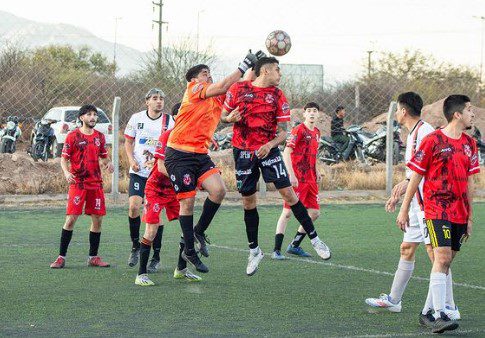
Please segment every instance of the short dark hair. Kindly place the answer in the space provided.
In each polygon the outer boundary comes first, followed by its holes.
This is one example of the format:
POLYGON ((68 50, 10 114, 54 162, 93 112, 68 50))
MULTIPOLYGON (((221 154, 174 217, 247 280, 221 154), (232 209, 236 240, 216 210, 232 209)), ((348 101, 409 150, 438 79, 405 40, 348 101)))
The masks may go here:
POLYGON ((94 105, 90 104, 84 104, 79 110, 78 117, 80 117, 85 114, 92 111, 98 113, 98 111, 96 107, 94 105))
POLYGON ((279 64, 279 61, 274 57, 263 57, 257 61, 254 67, 254 71, 256 76, 260 76, 260 72, 262 67, 267 64, 275 64, 273 63, 279 64))
POLYGON ((181 106, 181 102, 176 103, 172 108, 171 110, 171 114, 174 118, 177 115, 181 106))
POLYGON ((423 101, 422 99, 417 93, 413 92, 406 92, 399 95, 397 101, 400 105, 404 106, 405 109, 413 116, 419 116, 421 115, 421 111, 423 107, 423 101))
POLYGON ((191 82, 192 78, 194 78, 198 76, 204 69, 208 69, 209 71, 209 67, 207 65, 203 64, 198 64, 198 65, 191 67, 186 73, 185 77, 187 81, 187 82, 191 82))
POLYGON ((304 110, 311 108, 316 108, 319 112, 320 110, 320 108, 318 104, 314 102, 310 102, 308 103, 304 106, 304 110))
POLYGON ((448 122, 450 122, 453 120, 453 116, 455 112, 463 112, 463 111, 465 107, 466 103, 471 102, 470 98, 468 96, 464 95, 450 95, 444 100, 443 111, 444 115, 448 122))
POLYGON ((345 109, 345 107, 341 105, 337 106, 337 107, 335 111, 335 113, 341 112, 340 111, 345 109))

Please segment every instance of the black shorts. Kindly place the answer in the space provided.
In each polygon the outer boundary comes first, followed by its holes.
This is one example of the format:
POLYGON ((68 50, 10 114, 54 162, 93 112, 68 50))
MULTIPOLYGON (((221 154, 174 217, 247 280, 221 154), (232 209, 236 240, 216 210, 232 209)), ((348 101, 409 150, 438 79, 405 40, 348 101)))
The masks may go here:
POLYGON ((199 188, 204 180, 208 177, 216 173, 220 173, 219 169, 218 169, 207 154, 191 153, 179 151, 169 147, 167 147, 165 153, 165 166, 169 175, 172 185, 177 194, 177 198, 181 199, 195 196, 197 187, 199 188))
POLYGON ((249 196, 253 194, 257 191, 257 185, 261 171, 263 178, 266 183, 274 183, 275 187, 278 189, 286 188, 291 186, 283 159, 280 150, 276 147, 270 150, 270 152, 266 158, 262 159, 257 158, 255 151, 248 151, 234 148, 233 151, 236 173, 236 179, 238 191, 244 196, 249 196))
POLYGON ((140 196, 142 199, 144 196, 145 187, 147 180, 147 178, 145 178, 133 173, 130 173, 129 188, 129 197, 134 196, 140 196))
POLYGON ((447 220, 435 220, 427 219, 426 223, 432 247, 434 248, 439 247, 450 247, 454 251, 459 251, 465 234, 467 229, 467 224, 454 223, 447 220))

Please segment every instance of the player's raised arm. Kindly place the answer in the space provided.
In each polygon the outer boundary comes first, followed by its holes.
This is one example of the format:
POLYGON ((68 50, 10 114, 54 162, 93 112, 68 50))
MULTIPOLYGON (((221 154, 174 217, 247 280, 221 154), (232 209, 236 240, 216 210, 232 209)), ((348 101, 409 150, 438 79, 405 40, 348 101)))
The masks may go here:
POLYGON ((225 94, 231 85, 236 82, 240 80, 243 75, 250 69, 253 67, 257 60, 265 55, 262 51, 258 51, 258 52, 254 54, 250 51, 240 63, 237 70, 232 73, 220 81, 212 84, 207 88, 205 95, 206 98, 220 95, 225 94))

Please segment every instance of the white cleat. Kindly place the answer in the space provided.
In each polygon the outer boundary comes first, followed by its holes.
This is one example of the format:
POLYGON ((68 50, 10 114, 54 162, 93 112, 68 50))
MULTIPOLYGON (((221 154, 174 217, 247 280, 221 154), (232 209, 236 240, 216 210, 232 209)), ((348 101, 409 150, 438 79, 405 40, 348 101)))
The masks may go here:
POLYGON ((399 313, 402 309, 402 304, 401 300, 400 302, 396 304, 391 302, 388 295, 386 294, 382 294, 377 298, 367 298, 365 301, 368 305, 374 307, 379 308, 383 308, 388 310, 391 312, 399 313))
POLYGON ((461 315, 456 304, 454 309, 447 305, 444 311, 447 316, 452 320, 461 320, 461 315))
POLYGON ((251 253, 251 250, 248 259, 248 263, 246 271, 247 275, 250 276, 254 275, 257 272, 259 263, 263 259, 264 255, 260 248, 258 246, 258 251, 255 253, 251 253))
POLYGON ((321 240, 317 240, 313 245, 312 243, 313 247, 317 253, 323 260, 327 260, 331 258, 331 252, 327 245, 321 240))
POLYGON ((150 279, 147 274, 136 275, 135 283, 136 285, 145 286, 151 286, 156 285, 150 279))

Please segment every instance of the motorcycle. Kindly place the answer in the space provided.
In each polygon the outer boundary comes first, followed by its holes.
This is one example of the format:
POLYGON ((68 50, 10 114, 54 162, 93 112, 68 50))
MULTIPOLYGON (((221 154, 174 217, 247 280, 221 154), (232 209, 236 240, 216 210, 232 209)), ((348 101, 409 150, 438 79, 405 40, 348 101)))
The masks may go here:
MULTIPOLYGON (((386 145, 387 131, 386 122, 382 122, 380 128, 374 133, 366 132, 360 127, 358 131, 358 134, 363 143, 363 150, 366 157, 377 162, 386 162, 386 145)), ((398 123, 394 120, 393 127, 393 165, 397 164, 402 161, 404 157, 402 151, 404 148, 401 139, 401 129, 398 123)))
POLYGON ((345 131, 349 138, 349 141, 344 150, 342 146, 334 141, 331 137, 323 136, 320 138, 318 156, 319 160, 327 164, 334 164, 345 161, 356 159, 362 163, 366 163, 366 159, 362 148, 363 144, 361 139, 358 134, 360 127, 353 125, 348 127, 345 131))
POLYGON ((48 120, 42 119, 36 123, 34 128, 30 153, 34 160, 36 161, 40 159, 46 162, 50 155, 50 149, 52 145, 52 140, 54 136, 54 131, 51 125, 59 121, 54 120, 48 120))
POLYGON ((222 134, 214 134, 213 140, 210 146, 210 150, 215 151, 221 150, 228 149, 232 147, 232 139, 233 133, 231 132, 232 133, 222 134))
POLYGON ((9 116, 7 119, 7 123, 5 127, 0 131, 0 153, 14 153, 16 149, 16 142, 20 137, 22 133, 20 128, 18 125, 18 116, 9 116))
POLYGON ((472 135, 472 137, 476 140, 478 152, 479 162, 480 165, 485 165, 485 139, 482 139, 480 130, 476 127, 474 127, 474 131, 472 135))

